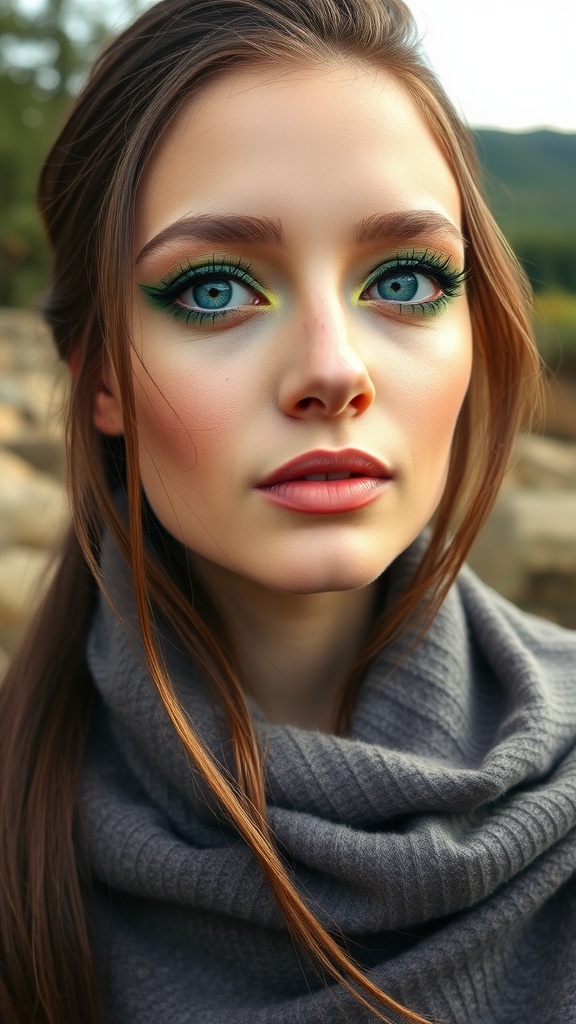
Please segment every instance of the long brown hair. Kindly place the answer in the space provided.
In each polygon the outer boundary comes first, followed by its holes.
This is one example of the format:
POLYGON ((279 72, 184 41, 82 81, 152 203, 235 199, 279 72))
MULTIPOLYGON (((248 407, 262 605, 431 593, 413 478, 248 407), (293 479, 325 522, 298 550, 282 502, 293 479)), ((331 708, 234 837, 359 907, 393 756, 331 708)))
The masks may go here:
POLYGON ((126 313, 135 199, 144 164, 174 113, 217 75, 233 67, 343 59, 372 64, 395 76, 417 103, 449 163, 460 190, 470 273, 469 296, 474 342, 473 377, 456 429, 446 489, 435 517, 426 554, 407 591, 380 618, 344 689, 337 729, 344 732, 361 675, 374 654, 407 627, 428 622, 438 608, 494 502, 518 427, 532 408, 539 369, 529 324, 529 296, 523 275, 491 217, 480 192, 473 144, 419 50, 413 18, 400 0, 162 0, 112 43, 96 64, 43 168, 38 196, 53 252, 53 281, 45 312, 61 357, 76 364, 68 412, 68 478, 73 520, 55 578, 5 679, 0 694, 0 1012, 3 1024, 97 1024, 101 1019, 90 948, 88 901, 89 879, 76 794, 94 692, 84 657, 85 637, 100 580, 99 551, 103 529, 109 530, 132 572, 142 639, 157 692, 192 763, 201 771, 226 814, 256 856, 297 943, 322 972, 340 982, 382 1021, 386 1011, 413 1024, 425 1019, 398 1004, 368 980, 303 902, 278 854, 267 822, 261 757, 223 624, 206 598, 200 615, 145 544, 126 313), (167 617, 224 708, 234 752, 235 774, 227 774, 195 733, 162 666, 154 640, 152 609, 167 617), (93 392, 106 350, 121 387, 125 432, 122 440, 103 438, 93 425, 93 392), (115 509, 111 493, 120 480, 128 491, 129 523, 125 523, 115 509))

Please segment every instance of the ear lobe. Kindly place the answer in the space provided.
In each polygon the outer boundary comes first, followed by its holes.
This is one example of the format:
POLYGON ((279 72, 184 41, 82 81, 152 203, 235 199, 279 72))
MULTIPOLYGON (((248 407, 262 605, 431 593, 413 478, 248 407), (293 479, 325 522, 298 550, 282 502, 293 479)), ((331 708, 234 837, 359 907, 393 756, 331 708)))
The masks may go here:
POLYGON ((104 356, 101 372, 95 388, 94 403, 94 424, 101 433, 111 436, 120 436, 124 433, 122 407, 120 396, 120 390, 116 376, 107 356, 104 356))

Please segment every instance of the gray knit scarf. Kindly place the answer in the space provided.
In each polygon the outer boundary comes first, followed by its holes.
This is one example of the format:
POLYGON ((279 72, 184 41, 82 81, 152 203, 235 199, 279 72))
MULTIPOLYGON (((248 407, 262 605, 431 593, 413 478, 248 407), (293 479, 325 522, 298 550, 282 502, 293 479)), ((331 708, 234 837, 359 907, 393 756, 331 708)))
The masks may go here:
MULTIPOLYGON (((576 635, 519 612, 464 570, 420 644, 394 671, 401 648, 383 650, 364 677, 349 736, 342 738, 289 726, 269 726, 256 707, 253 715, 266 752, 265 769, 271 827, 300 891, 325 925, 345 933, 348 949, 387 993, 422 1014, 453 1024, 569 1024, 576 1022, 576 635)), ((105 1021, 120 1024, 371 1024, 376 1019, 338 986, 319 978, 294 945, 251 851, 218 813, 213 800, 185 758, 146 672, 142 652, 134 641, 135 615, 129 574, 111 542, 104 543, 103 571, 122 613, 119 619, 101 599, 90 633, 87 658, 100 697, 86 756, 82 800, 95 886, 93 914, 95 956, 105 1003, 105 1021)), ((167 636, 162 644, 168 669, 194 725, 222 761, 227 755, 221 720, 194 667, 167 636)), ((402 585, 423 548, 418 541, 387 572, 393 592, 402 585)))

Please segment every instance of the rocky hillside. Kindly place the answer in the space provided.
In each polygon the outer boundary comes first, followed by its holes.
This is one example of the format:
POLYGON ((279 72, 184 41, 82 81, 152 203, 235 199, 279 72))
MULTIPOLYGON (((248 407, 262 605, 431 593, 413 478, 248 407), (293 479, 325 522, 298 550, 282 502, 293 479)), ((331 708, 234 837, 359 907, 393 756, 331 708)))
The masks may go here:
MULTIPOLYGON (((58 366, 45 331, 36 316, 21 310, 0 310, 0 670, 15 647, 50 571, 50 556, 67 522, 67 505, 63 484, 61 409, 67 386, 67 373, 58 366)), ((490 526, 478 542, 470 560, 478 572, 505 595, 526 608, 576 629, 576 441, 556 441, 547 437, 529 436, 523 438, 517 463, 511 473, 490 526)))

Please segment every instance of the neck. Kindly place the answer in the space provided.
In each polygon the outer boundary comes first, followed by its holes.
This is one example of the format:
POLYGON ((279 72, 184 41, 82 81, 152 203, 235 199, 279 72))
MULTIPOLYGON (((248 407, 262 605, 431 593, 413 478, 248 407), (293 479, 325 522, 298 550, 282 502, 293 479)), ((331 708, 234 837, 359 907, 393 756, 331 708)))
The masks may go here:
POLYGON ((239 675, 245 690, 259 705, 269 721, 275 724, 287 724, 329 732, 334 731, 336 713, 342 686, 366 639, 373 615, 376 592, 376 582, 358 590, 305 594, 290 594, 267 589, 206 560, 194 558, 195 567, 224 616, 234 646, 239 675))

